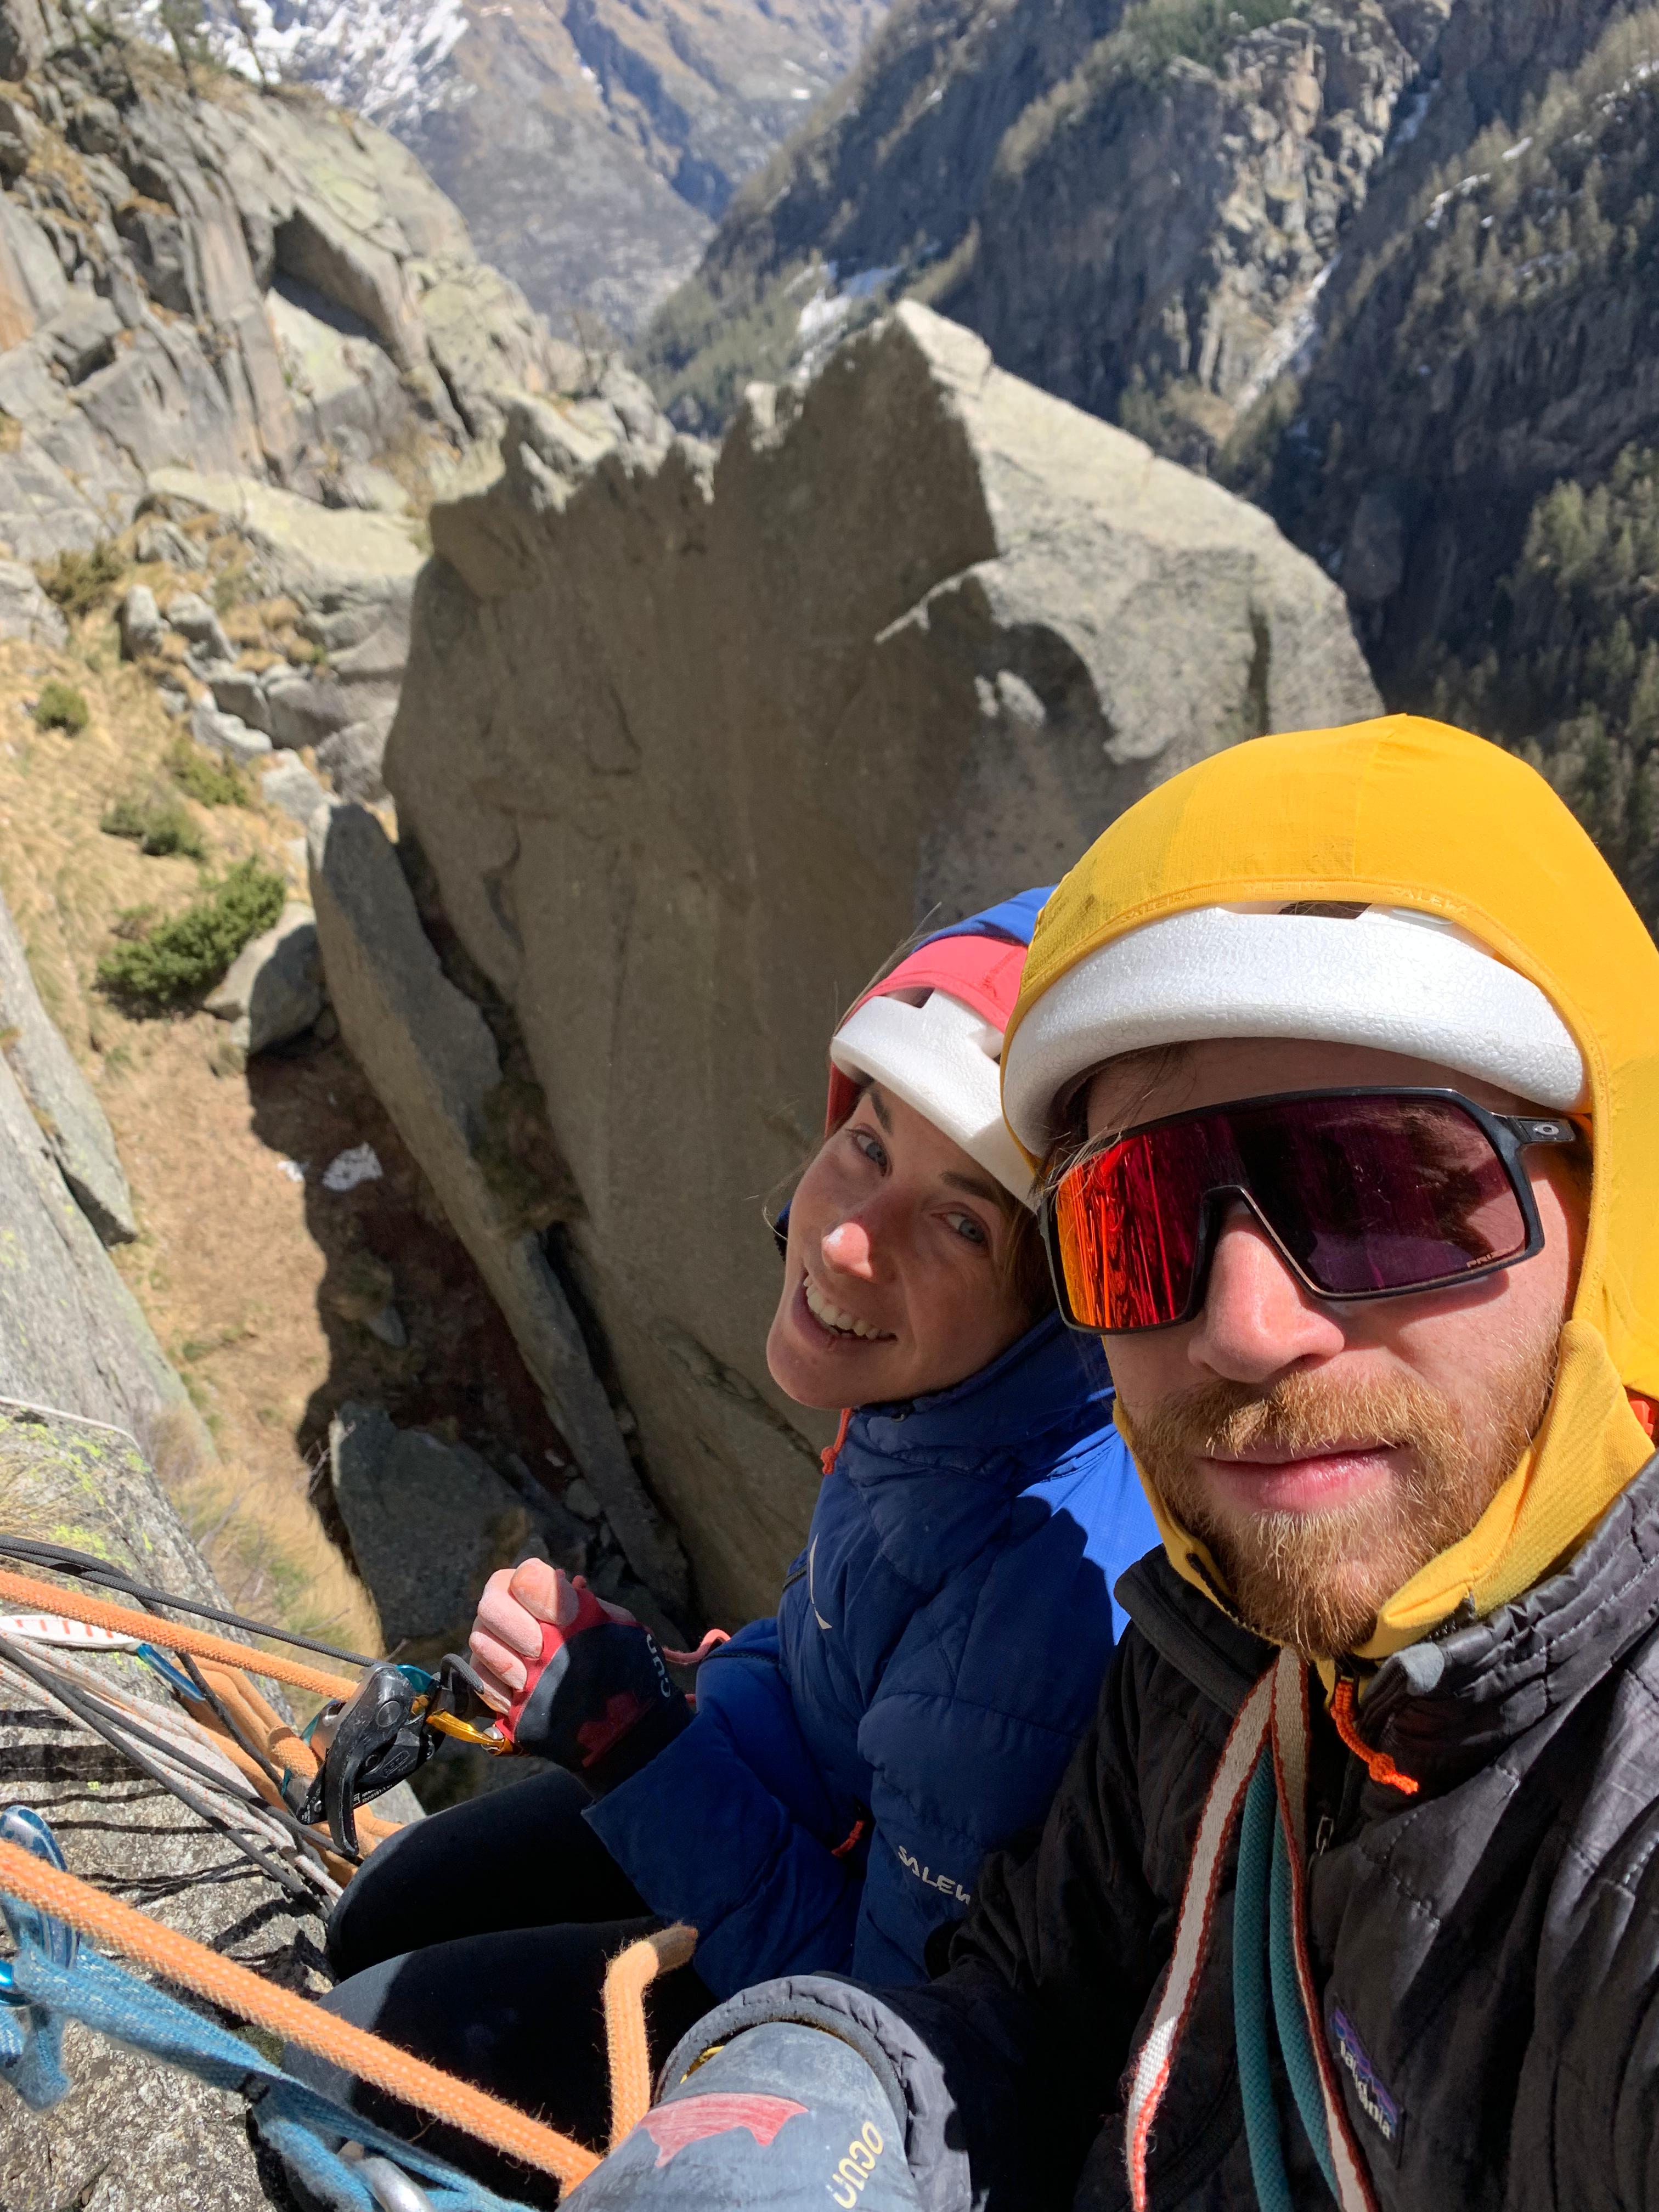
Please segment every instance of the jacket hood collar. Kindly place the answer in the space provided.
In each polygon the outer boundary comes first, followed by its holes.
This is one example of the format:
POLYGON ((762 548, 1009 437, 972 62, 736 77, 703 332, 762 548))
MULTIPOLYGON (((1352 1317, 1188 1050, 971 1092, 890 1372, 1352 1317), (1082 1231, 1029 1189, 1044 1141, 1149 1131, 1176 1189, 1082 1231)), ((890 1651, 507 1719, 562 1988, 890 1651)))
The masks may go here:
POLYGON ((1566 1565, 1491 1614, 1443 1629, 1434 1638, 1402 1649, 1380 1668, 1362 1700, 1367 1738, 1387 1746, 1403 1769, 1424 1778, 1451 1779, 1437 1770, 1482 1764, 1500 1745, 1582 1696, 1659 1624, 1659 1456, 1650 1456, 1566 1565))
MULTIPOLYGON (((1444 1786, 1488 1761, 1504 1743, 1584 1695, 1659 1624, 1659 1455, 1654 1455, 1622 1491, 1568 1563, 1487 1616, 1453 1623, 1395 1654, 1380 1667, 1363 1693, 1361 1707, 1365 1739, 1415 1778, 1444 1786)), ((1224 1711, 1233 1714, 1273 1658, 1273 1648, 1243 1628, 1176 1574, 1164 1553, 1152 1553, 1120 1577, 1115 1595, 1138 1630, 1164 1658, 1224 1711)))
POLYGON ((1102 1425, 1109 1418, 1112 1384, 1099 1344, 1067 1329, 1056 1314, 1051 1312, 986 1367, 948 1389, 908 1401, 860 1408, 851 1418, 848 1435, 878 1455, 898 1458, 949 1453, 983 1462, 1061 1426, 1073 1425, 1084 1407, 1096 1406, 1102 1425))

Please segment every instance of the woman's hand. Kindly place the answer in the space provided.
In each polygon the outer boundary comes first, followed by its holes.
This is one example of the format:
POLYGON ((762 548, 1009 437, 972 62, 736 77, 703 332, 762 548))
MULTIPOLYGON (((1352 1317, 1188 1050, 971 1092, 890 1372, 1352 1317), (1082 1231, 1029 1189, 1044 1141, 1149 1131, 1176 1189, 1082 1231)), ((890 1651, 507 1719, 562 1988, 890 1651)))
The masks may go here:
MULTIPOLYGON (((512 1569, 497 1570, 486 1583, 469 1641, 473 1663, 481 1678, 486 1701, 504 1714, 526 1686, 528 1667, 542 1658, 544 1624, 568 1627, 576 1617, 586 1584, 582 1577, 571 1578, 544 1559, 532 1559, 512 1569)), ((637 1625, 631 1613, 594 1596, 611 1621, 629 1626, 637 1625)))
POLYGON ((501 1714, 501 1725, 520 1751, 552 1759, 600 1796, 635 1773, 690 1722, 688 1702, 672 1683, 659 1649, 647 1630, 623 1608, 602 1601, 580 1577, 571 1578, 544 1561, 532 1560, 490 1577, 469 1642, 485 1700, 501 1714))

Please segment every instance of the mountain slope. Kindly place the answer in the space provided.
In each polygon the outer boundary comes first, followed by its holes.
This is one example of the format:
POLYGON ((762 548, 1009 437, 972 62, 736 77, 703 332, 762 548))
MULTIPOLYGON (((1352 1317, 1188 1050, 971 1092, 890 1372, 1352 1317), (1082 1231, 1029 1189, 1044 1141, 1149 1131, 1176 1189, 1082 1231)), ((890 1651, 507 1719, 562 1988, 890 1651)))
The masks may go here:
POLYGON ((659 315, 642 346, 641 362, 681 421, 706 428, 728 413, 746 376, 811 366, 824 333, 851 328, 894 291, 909 290, 984 336, 1000 362, 1073 402, 1112 416, 1133 391, 1140 414, 1123 418, 1180 458, 1201 460, 1227 433, 1237 403, 1278 369, 1283 341, 1328 264, 1444 20, 1444 0, 1329 0, 1286 11, 1279 0, 1246 0, 1247 13, 1216 0, 1023 0, 1011 10, 982 0, 915 0, 896 13, 855 74, 791 150, 739 195, 691 282, 659 315))
POLYGON ((738 197, 693 279, 658 316, 641 348, 641 364, 683 424, 708 429, 726 416, 750 376, 811 375, 829 344, 905 290, 975 328, 1004 365, 1248 493, 1343 584, 1389 703, 1453 714, 1540 761, 1598 836, 1651 919, 1659 919, 1659 621, 1650 581, 1659 558, 1659 374, 1654 369, 1659 240, 1659 15, 1607 0, 1019 0, 1004 15, 969 0, 908 0, 800 141, 738 197))
MULTIPOLYGON (((690 268, 734 191, 851 65, 882 9, 878 0, 258 0, 240 10, 264 67, 311 84, 402 138, 461 209, 481 252, 521 284, 535 306, 562 321, 575 309, 628 336, 690 268)), ((251 67, 235 6, 216 0, 218 47, 233 65, 251 67)))

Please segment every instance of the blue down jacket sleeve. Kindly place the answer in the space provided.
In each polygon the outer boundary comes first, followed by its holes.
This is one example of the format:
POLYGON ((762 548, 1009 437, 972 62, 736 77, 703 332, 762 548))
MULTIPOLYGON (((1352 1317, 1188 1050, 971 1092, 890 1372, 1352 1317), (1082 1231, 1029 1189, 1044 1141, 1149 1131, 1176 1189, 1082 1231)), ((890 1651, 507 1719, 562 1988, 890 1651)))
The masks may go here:
POLYGON ((836 1858, 832 1846, 849 1834, 859 1812, 854 1801, 838 1802, 806 1746, 780 1664, 776 1623, 769 1619, 749 1625, 702 1665, 693 1723, 663 1752, 586 1813, 590 1824, 655 1913, 698 1929, 697 1970, 716 1995, 726 1996, 759 1977, 850 1960, 862 1892, 862 1856, 836 1858))

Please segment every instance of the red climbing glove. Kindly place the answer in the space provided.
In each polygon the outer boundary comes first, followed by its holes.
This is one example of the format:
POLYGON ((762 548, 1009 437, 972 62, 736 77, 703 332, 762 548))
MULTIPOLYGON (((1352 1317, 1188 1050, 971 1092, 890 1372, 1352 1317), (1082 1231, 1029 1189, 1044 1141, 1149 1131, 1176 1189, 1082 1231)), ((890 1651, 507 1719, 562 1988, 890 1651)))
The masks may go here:
POLYGON ((656 1639, 631 1614, 598 1598, 581 1577, 569 1578, 544 1561, 532 1560, 489 1577, 469 1643, 488 1700, 503 1716, 501 1723, 520 1750, 555 1761, 601 1796, 637 1771, 689 1723, 690 1707, 672 1681, 656 1639))

